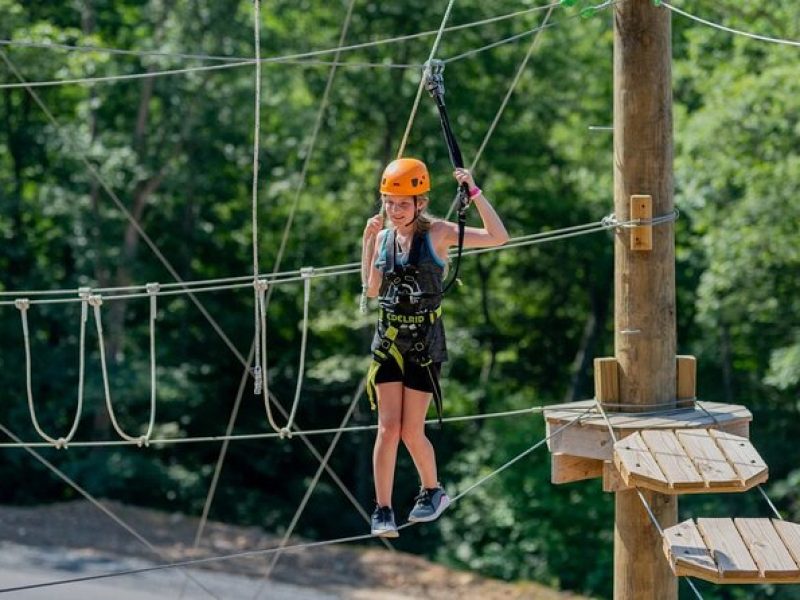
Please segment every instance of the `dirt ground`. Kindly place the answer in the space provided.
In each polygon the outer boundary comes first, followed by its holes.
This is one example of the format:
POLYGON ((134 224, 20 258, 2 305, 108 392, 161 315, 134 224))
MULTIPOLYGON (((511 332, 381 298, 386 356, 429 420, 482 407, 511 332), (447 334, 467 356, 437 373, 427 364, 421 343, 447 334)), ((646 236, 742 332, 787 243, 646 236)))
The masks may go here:
MULTIPOLYGON (((0 506, 0 540, 24 546, 81 549, 123 557, 139 558, 159 563, 180 561, 189 558, 211 557, 257 549, 275 548, 281 540, 254 527, 246 528, 211 522, 207 524, 201 549, 191 550, 199 521, 195 518, 132 507, 109 501, 102 502, 112 512, 155 547, 155 552, 85 500, 30 508, 0 506)), ((343 599, 362 600, 422 599, 463 600, 467 599, 494 600, 579 600, 580 596, 557 592, 533 583, 512 584, 479 577, 468 572, 454 571, 416 556, 387 549, 374 543, 361 546, 342 544, 325 546, 282 554, 273 573, 274 580, 326 592, 343 599)), ((257 578, 262 577, 272 557, 268 555, 205 563, 200 568, 257 578)), ((290 544, 303 543, 301 539, 292 539, 290 544)))

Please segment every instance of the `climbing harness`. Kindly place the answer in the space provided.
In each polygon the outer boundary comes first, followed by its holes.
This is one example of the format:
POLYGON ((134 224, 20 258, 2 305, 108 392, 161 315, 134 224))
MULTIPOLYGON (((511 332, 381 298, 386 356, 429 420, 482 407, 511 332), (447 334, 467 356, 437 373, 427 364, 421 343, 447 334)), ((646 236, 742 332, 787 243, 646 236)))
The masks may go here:
POLYGON ((405 370, 404 354, 398 347, 398 336, 408 344, 405 357, 424 369, 429 378, 440 427, 443 413, 441 388, 433 368, 434 362, 431 356, 429 344, 429 334, 431 329, 441 317, 440 293, 419 290, 419 259, 425 239, 420 233, 414 235, 406 264, 399 265, 396 254, 397 246, 395 230, 388 230, 383 243, 387 249, 384 276, 388 284, 386 293, 379 298, 380 308, 379 332, 383 330, 367 374, 367 393, 372 409, 376 408, 376 387, 375 380, 379 367, 393 359, 403 373, 405 370), (425 308, 420 304, 423 299, 437 300, 435 309, 425 308))

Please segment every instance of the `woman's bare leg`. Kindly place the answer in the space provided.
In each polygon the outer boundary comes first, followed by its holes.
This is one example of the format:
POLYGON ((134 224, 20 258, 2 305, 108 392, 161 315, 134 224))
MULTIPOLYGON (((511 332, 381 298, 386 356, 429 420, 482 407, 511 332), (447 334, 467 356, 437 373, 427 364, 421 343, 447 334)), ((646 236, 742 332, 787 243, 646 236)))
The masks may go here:
POLYGON ((436 461, 434 448, 425 433, 425 420, 431 398, 430 393, 404 387, 403 392, 401 437, 413 460, 418 471, 423 488, 432 488, 438 485, 436 461))
POLYGON ((392 494, 397 453, 401 432, 401 422, 403 410, 403 386, 401 382, 390 382, 377 385, 378 407, 378 426, 373 455, 373 472, 375 485, 376 501, 379 506, 392 506, 392 494))

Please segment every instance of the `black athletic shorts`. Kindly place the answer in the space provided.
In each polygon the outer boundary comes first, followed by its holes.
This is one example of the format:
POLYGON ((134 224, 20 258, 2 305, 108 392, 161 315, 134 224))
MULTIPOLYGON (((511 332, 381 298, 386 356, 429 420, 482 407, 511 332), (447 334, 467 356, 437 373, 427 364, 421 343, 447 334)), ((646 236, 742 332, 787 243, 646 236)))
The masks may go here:
POLYGON ((433 393, 434 389, 430 376, 438 380, 442 363, 436 362, 432 363, 429 368, 423 367, 416 363, 408 359, 404 359, 404 373, 395 360, 391 359, 383 363, 378 370, 375 377, 375 384, 394 382, 402 382, 404 386, 416 390, 426 392, 433 393))

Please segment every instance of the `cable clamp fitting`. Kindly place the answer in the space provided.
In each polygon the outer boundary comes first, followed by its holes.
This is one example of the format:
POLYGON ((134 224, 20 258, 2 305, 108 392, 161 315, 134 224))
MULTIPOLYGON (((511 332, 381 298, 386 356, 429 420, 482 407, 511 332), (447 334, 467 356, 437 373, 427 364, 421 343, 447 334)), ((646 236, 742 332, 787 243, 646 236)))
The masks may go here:
POLYGON ((27 311, 30 307, 30 300, 27 298, 18 298, 20 299, 15 299, 14 304, 17 309, 21 311, 27 311))
POLYGON ((261 292, 265 292, 268 288, 268 281, 265 279, 255 279, 253 283, 255 290, 261 292))
POLYGON ((444 61, 437 59, 432 59, 425 62, 423 66, 423 77, 425 80, 425 87, 432 98, 438 97, 443 98, 445 93, 444 80, 443 74, 445 67, 444 61))
POLYGON ((93 294, 88 296, 87 300, 88 304, 95 308, 99 308, 103 304, 103 300, 101 295, 97 294, 93 294))
POLYGON ((160 283, 156 282, 151 282, 146 284, 145 289, 146 287, 146 292, 150 295, 156 295, 159 293, 160 289, 160 283))
POLYGON ((286 438, 291 439, 292 437, 292 432, 288 427, 284 427, 279 430, 279 435, 280 439, 284 439, 286 438))
POLYGON ((67 440, 63 437, 61 437, 56 440, 55 439, 54 447, 57 449, 67 449, 67 440))
POLYGON ((312 277, 314 272, 314 267, 312 266, 308 266, 306 267, 302 267, 300 270, 300 274, 303 279, 308 279, 312 277))
POLYGON ((261 395, 262 391, 262 370, 260 364, 252 368, 252 373, 254 380, 254 395, 261 395))

